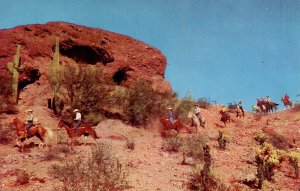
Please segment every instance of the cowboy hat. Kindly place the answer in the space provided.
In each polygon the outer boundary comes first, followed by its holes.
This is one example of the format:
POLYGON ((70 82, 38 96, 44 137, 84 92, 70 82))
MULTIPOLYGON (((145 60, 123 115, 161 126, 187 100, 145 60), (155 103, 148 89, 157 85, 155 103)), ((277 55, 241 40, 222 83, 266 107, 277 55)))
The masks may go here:
POLYGON ((78 109, 74 109, 73 113, 74 112, 79 112, 79 110, 78 109))
POLYGON ((173 109, 170 107, 166 108, 169 109, 173 109))
POLYGON ((33 110, 29 109, 28 108, 27 112, 33 112, 33 110))

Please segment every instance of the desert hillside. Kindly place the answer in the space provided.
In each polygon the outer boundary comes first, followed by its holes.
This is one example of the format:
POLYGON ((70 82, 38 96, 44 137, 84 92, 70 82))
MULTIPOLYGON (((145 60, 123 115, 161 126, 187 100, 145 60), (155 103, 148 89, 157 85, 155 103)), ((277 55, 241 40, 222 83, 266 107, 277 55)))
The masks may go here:
MULTIPOLYGON (((233 120, 226 128, 220 120, 219 106, 212 106, 201 111, 208 122, 208 127, 200 129, 199 135, 206 134, 209 139, 208 143, 211 147, 212 167, 214 172, 224 184, 234 190, 256 190, 242 183, 246 178, 257 173, 257 168, 255 162, 255 148, 257 144, 253 137, 260 133, 264 133, 268 135, 272 143, 281 149, 288 150, 296 150, 300 148, 300 132, 299 128, 300 122, 299 111, 291 109, 270 114, 255 114, 247 112, 245 118, 236 118, 234 114, 230 114, 233 120), (224 130, 231 140, 225 150, 220 149, 217 141, 219 128, 224 130)), ((74 146, 67 144, 67 135, 64 129, 56 130, 59 118, 54 116, 52 111, 47 108, 44 99, 47 95, 43 87, 37 84, 31 84, 21 94, 19 106, 19 114, 1 115, 1 127, 15 128, 8 123, 16 116, 25 121, 24 111, 29 107, 33 109, 43 125, 52 129, 55 133, 54 139, 43 149, 38 148, 39 139, 31 138, 27 143, 34 142, 30 149, 20 153, 14 142, 7 145, 0 145, 1 149, 0 156, 1 161, 0 172, 1 190, 56 190, 62 186, 62 181, 49 175, 49 167, 54 164, 62 164, 68 161, 88 158, 94 143, 92 139, 88 139, 88 145, 83 145, 83 139, 77 139, 74 146), (22 169, 32 174, 28 184, 20 185, 16 182, 17 174, 16 169, 22 169), (54 148, 64 146, 69 147, 71 151, 61 152, 53 157, 48 157, 54 148)), ((158 120, 153 122, 146 128, 134 128, 120 121, 107 119, 94 127, 99 138, 96 142, 107 142, 112 145, 113 151, 127 169, 129 173, 128 179, 129 185, 128 190, 146 191, 159 190, 186 190, 192 171, 192 165, 182 165, 183 156, 181 152, 168 152, 162 149, 164 140, 159 131, 161 125, 158 120), (126 148, 127 140, 133 140, 136 146, 133 150, 126 148)), ((292 166, 285 161, 276 171, 272 182, 264 181, 264 190, 287 190, 294 191, 299 190, 300 180, 295 178, 292 166)), ((180 136, 190 136, 198 134, 194 132, 190 134, 181 131, 180 136)))
MULTIPOLYGON (((257 169, 261 169, 260 159, 264 164, 264 173, 270 177, 264 179, 262 190, 300 191, 300 179, 295 176, 299 170, 300 134, 300 107, 265 114, 246 112, 244 117, 236 117, 234 113, 230 113, 231 123, 226 125, 221 121, 220 106, 211 104, 200 110, 207 123, 206 127, 192 128, 187 113, 193 109, 196 101, 177 98, 168 81, 164 79, 165 70, 167 62, 165 56, 157 49, 130 37, 102 30, 66 23, 48 23, 44 25, 28 25, 0 31, 0 73, 1 77, 0 114, 0 191, 46 191, 69 190, 65 187, 91 181, 97 185, 104 181, 105 190, 151 191, 156 190, 168 191, 197 190, 257 190, 260 177, 257 169), (40 140, 36 137, 23 141, 24 147, 16 144, 17 134, 13 119, 18 118, 25 123, 28 109, 31 109, 41 126, 48 128, 47 133, 54 132, 50 139, 47 135, 44 148, 39 147, 40 140), (88 132, 80 128, 77 133, 94 135, 95 139, 79 137, 70 138, 73 134, 60 127, 62 117, 69 117, 71 121, 74 108, 79 108, 82 112, 84 119, 89 119, 93 125, 88 132), (173 106, 175 116, 184 122, 177 132, 173 129, 165 129, 161 123, 160 117, 167 114, 166 108, 173 106), (21 45, 20 58, 21 67, 15 66, 12 80, 7 63, 13 61, 17 45, 21 45), (69 70, 62 69, 58 76, 68 76, 67 80, 58 80, 49 70, 55 63, 59 66, 66 66, 69 70), (18 104, 13 104, 10 82, 18 86, 18 104), (62 103, 61 112, 55 112, 49 101, 57 99, 62 103), (200 181, 205 182, 211 188, 201 189, 200 181), (223 139, 227 141, 225 148, 220 148, 223 139), (117 188, 111 180, 120 181, 117 188), (94 71, 101 71, 101 74, 92 75, 94 71), (115 165, 106 170, 106 164, 115 165), (219 137, 220 132, 224 134, 224 139, 219 137), (137 79, 142 79, 136 86, 137 79), (66 181, 70 177, 75 180, 66 181), (85 177, 80 172, 86 172, 85 177), (99 77, 103 81, 96 81, 99 77), (85 80, 75 81, 80 78, 85 80)), ((90 190, 97 190, 97 186, 89 185, 90 190)), ((67 121, 62 126, 66 127, 67 121)))

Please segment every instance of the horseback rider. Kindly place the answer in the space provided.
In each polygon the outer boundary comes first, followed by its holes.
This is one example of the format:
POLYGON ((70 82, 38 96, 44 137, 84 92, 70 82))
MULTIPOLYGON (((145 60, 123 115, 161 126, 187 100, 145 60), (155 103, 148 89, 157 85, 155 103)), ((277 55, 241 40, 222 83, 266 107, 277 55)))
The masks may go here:
POLYGON ((271 104, 271 101, 270 96, 267 96, 266 102, 267 104, 271 104))
POLYGON ((242 102, 243 101, 239 100, 237 106, 238 108, 239 106, 239 108, 242 112, 243 116, 245 116, 244 111, 242 106, 242 102))
POLYGON ((168 109, 168 118, 173 128, 174 128, 174 122, 172 108, 170 107, 166 108, 168 109))
POLYGON ((29 109, 30 110, 27 110, 28 115, 27 118, 27 122, 28 122, 26 126, 26 131, 28 136, 30 133, 30 129, 33 125, 33 110, 29 109))
POLYGON ((287 102, 291 101, 289 100, 290 98, 287 93, 286 95, 285 93, 284 100, 287 102))
POLYGON ((200 123, 202 123, 202 119, 201 112, 199 105, 200 104, 195 104, 196 108, 195 106, 195 114, 198 118, 200 123))
POLYGON ((78 130, 80 126, 81 122, 81 114, 78 109, 74 109, 73 113, 76 113, 74 120, 76 124, 75 126, 75 130, 78 130))
POLYGON ((263 106, 266 102, 264 98, 265 97, 261 97, 261 98, 260 102, 263 106))

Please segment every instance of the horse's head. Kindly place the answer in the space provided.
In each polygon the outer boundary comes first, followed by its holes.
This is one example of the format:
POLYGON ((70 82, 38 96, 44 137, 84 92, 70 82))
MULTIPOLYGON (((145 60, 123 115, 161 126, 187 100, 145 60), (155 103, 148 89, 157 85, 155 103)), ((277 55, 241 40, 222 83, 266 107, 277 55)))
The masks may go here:
POLYGON ((193 117, 193 113, 190 111, 188 114, 188 118, 192 118, 193 117))
POLYGON ((15 119, 14 117, 10 123, 12 125, 16 125, 21 122, 16 116, 15 119))

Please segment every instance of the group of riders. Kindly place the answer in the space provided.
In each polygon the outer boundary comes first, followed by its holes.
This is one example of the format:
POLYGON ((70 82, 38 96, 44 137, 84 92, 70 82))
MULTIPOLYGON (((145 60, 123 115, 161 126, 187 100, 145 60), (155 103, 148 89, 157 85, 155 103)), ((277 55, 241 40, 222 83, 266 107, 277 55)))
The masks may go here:
MULTIPOLYGON (((265 101, 264 97, 258 98, 256 98, 257 103, 256 105, 260 111, 261 112, 268 112, 273 111, 273 109, 277 110, 277 107, 279 104, 272 102, 270 96, 267 96, 265 101)), ((285 106, 286 106, 286 103, 291 103, 290 98, 287 93, 286 95, 285 93, 284 97, 281 98, 281 101, 283 101, 285 106)))
MULTIPOLYGON (((267 111, 265 112, 273 111, 273 109, 277 110, 277 107, 279 104, 272 102, 270 96, 266 96, 266 99, 263 97, 255 99, 257 100, 257 105, 261 112, 262 111, 267 111)), ((236 113, 236 117, 246 116, 245 115, 241 99, 237 102, 238 103, 234 102, 233 107, 235 110, 234 110, 236 113)), ((195 106, 194 110, 194 114, 198 117, 200 124, 203 120, 203 118, 201 114, 201 110, 199 104, 196 103, 194 106, 195 106)), ((222 104, 221 110, 218 112, 222 115, 221 120, 229 114, 228 108, 223 105, 222 104)), ((168 118, 172 125, 174 124, 174 121, 172 109, 170 106, 168 109, 168 118)), ((291 102, 290 99, 290 98, 286 93, 283 98, 282 96, 282 101, 287 103, 291 102)), ((194 123, 192 119, 192 124, 194 123)))
MULTIPOLYGON (((30 109, 28 110, 27 111, 28 114, 27 119, 26 132, 28 136, 30 133, 30 129, 34 124, 34 119, 33 110, 30 109)), ((74 109, 73 114, 75 114, 75 116, 74 120, 75 124, 74 126, 76 131, 78 130, 81 124, 82 120, 81 114, 78 109, 74 109)))
MULTIPOLYGON (((266 108, 272 108, 277 106, 278 104, 271 102, 271 100, 270 96, 267 96, 265 101, 264 97, 259 98, 255 99, 257 100, 257 105, 261 110, 262 111, 266 111, 266 108)), ((33 115, 33 110, 30 109, 26 111, 28 112, 26 130, 27 134, 31 133, 30 132, 30 129, 33 125, 34 116, 33 115)), ((75 114, 74 123, 75 121, 75 130, 78 130, 81 124, 82 119, 81 114, 78 109, 74 109, 73 113, 75 114)), ((236 109, 237 117, 238 117, 240 112, 244 117, 245 115, 241 100, 239 100, 237 104, 234 101, 234 106, 236 109)), ((201 114, 201 110, 199 104, 195 104, 194 112, 198 119, 200 123, 203 122, 203 118, 201 114)), ((174 121, 172 109, 170 106, 168 109, 168 118, 172 125, 174 126, 174 121)), ((219 113, 223 116, 222 117, 227 114, 228 114, 228 110, 223 104, 219 113)), ((283 101, 290 102, 290 98, 286 93, 285 95, 282 99, 283 101)))

